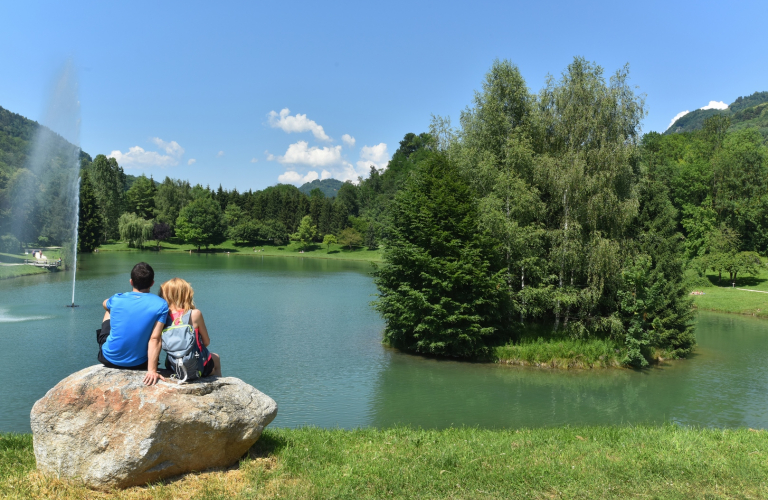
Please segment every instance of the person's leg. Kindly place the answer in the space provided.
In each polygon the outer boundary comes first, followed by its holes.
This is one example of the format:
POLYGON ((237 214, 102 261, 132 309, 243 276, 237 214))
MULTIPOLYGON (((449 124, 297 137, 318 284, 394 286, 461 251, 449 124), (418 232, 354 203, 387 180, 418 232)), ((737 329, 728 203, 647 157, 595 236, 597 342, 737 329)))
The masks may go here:
POLYGON ((102 328, 96 331, 97 342, 99 346, 97 357, 98 361, 108 367, 111 365, 103 356, 102 350, 102 346, 106 341, 110 333, 110 314, 108 310, 104 317, 102 324, 102 328))
POLYGON ((222 377, 222 373, 220 357, 219 355, 215 353, 211 353, 212 359, 213 357, 214 366, 213 375, 218 377, 222 377))

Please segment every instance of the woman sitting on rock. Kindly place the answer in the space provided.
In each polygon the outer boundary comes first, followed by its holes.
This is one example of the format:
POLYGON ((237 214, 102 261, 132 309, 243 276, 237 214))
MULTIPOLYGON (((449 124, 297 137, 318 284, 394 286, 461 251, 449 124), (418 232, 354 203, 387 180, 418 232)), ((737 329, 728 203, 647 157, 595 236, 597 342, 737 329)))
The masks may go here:
MULTIPOLYGON (((191 311, 190 322, 194 329, 201 355, 204 360, 204 368, 201 377, 206 377, 212 374, 216 376, 222 376, 220 356, 215 353, 210 353, 207 348, 210 343, 208 332, 201 312, 195 306, 193 298, 194 290, 188 282, 180 278, 176 277, 162 284, 158 295, 168 303, 169 317, 169 324, 171 321, 178 322, 189 311, 191 311)), ((166 368, 171 369, 167 364, 166 368)))

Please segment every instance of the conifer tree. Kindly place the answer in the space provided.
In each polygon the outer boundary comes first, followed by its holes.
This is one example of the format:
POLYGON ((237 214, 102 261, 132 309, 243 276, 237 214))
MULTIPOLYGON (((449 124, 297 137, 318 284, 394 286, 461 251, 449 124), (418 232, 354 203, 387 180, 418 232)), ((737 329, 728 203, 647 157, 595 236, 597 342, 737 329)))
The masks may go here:
POLYGON ((98 245, 103 230, 102 225, 103 224, 94 193, 94 191, 87 170, 81 170, 81 176, 79 198, 78 248, 78 252, 92 252, 98 245))
POLYGON ((472 193, 454 165, 441 153, 434 153, 422 161, 390 206, 391 223, 384 253, 386 263, 375 271, 375 280, 380 295, 375 305, 386 321, 385 340, 395 347, 414 352, 459 357, 482 356, 488 354, 489 348, 506 338, 509 325, 505 321, 507 304, 503 268, 496 256, 491 241, 478 228, 478 215, 472 193))

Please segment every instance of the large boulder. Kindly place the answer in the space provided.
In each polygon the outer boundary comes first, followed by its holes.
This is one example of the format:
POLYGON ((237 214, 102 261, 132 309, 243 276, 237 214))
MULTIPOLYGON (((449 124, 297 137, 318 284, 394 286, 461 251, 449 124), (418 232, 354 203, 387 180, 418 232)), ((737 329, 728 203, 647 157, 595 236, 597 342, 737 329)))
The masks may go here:
POLYGON ((180 385, 173 382, 162 382, 150 387, 143 385, 142 380, 146 372, 111 369, 98 365, 79 371, 62 380, 34 405, 31 414, 34 448, 38 468, 42 473, 82 480, 91 487, 101 489, 114 487, 121 488, 137 485, 188 472, 229 466, 237 462, 258 439, 264 429, 277 415, 277 406, 274 400, 237 378, 207 378, 180 385))

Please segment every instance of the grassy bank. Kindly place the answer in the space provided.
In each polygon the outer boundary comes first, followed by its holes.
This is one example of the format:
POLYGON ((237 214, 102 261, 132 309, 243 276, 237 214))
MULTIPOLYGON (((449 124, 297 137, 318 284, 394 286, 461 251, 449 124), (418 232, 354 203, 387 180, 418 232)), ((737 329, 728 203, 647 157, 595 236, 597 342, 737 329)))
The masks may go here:
MULTIPOLYGON (((381 250, 369 250, 365 248, 355 248, 351 250, 347 247, 336 245, 327 246, 316 244, 302 253, 298 243, 292 242, 286 245, 267 245, 247 246, 235 245, 233 241, 228 240, 220 245, 213 246, 208 249, 203 248, 200 252, 217 253, 228 253, 236 255, 257 256, 278 256, 331 259, 370 261, 382 261, 381 250)), ((197 252, 197 246, 173 241, 165 241, 160 246, 160 252, 197 252)), ((116 242, 99 246, 99 251, 138 251, 137 249, 129 248, 127 242, 116 242)), ((153 251, 157 249, 156 245, 146 245, 145 250, 153 251)))
POLYGON ((765 498, 768 494, 768 435, 765 431, 694 429, 669 425, 657 427, 621 427, 613 426, 512 430, 449 429, 437 431, 400 428, 381 430, 269 429, 240 465, 232 470, 189 475, 172 482, 108 493, 93 492, 73 482, 43 477, 36 472, 30 435, 0 437, 0 494, 3 498, 64 499, 106 498, 154 499, 293 498, 546 498, 765 498))
POLYGON ((703 293, 703 295, 694 295, 694 304, 697 309, 718 312, 733 313, 768 318, 768 271, 762 271, 759 275, 752 277, 748 276, 738 278, 735 287, 730 286, 727 274, 724 278, 723 282, 719 282, 717 275, 711 274, 707 276, 707 281, 701 284, 710 285, 695 287, 693 291, 703 293))
POLYGON ((38 274, 42 274, 50 272, 45 269, 24 265, 18 265, 8 266, 0 265, 0 280, 38 274))

